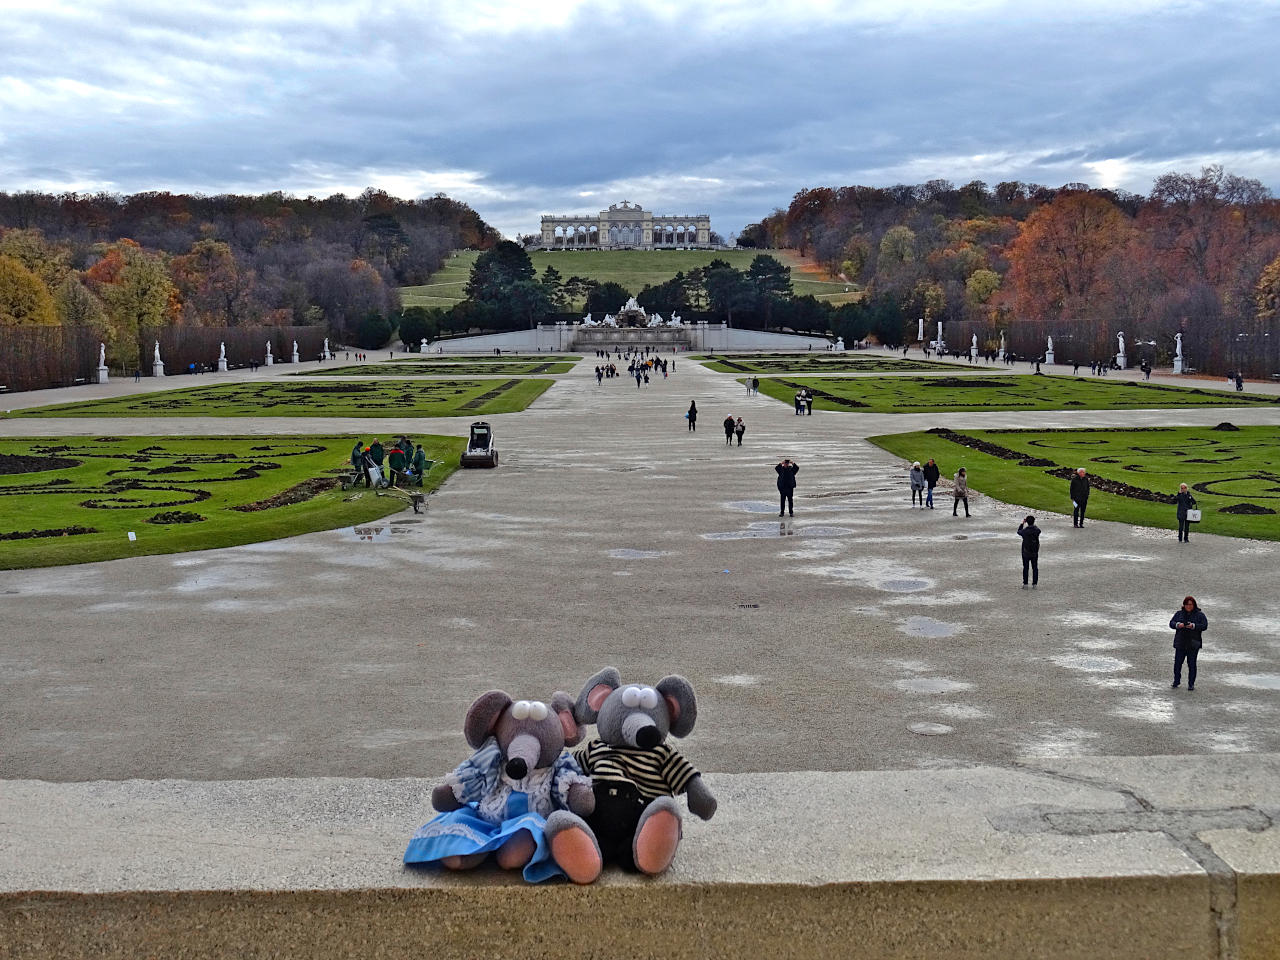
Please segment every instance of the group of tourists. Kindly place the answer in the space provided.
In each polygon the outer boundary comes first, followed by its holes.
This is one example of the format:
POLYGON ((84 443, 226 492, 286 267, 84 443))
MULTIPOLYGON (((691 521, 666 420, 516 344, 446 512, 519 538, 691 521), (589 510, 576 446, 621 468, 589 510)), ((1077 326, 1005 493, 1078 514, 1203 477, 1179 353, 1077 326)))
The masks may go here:
POLYGON ((795 414, 798 416, 803 415, 811 415, 813 406, 814 395, 811 389, 807 388, 803 388, 795 394, 794 401, 795 414))
POLYGON ((421 486, 430 464, 420 443, 416 445, 405 436, 386 447, 376 438, 367 447, 358 439, 350 453, 350 461, 355 473, 353 483, 357 486, 362 479, 366 487, 374 487, 373 468, 377 469, 383 486, 396 487, 402 482, 408 485, 421 486), (383 472, 384 462, 387 468, 383 472))

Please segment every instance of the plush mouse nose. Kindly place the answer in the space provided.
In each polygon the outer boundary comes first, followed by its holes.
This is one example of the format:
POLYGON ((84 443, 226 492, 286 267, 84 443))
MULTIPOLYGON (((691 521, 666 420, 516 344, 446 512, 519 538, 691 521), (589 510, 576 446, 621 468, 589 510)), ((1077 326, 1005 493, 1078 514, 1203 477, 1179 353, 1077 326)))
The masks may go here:
POLYGON ((522 780, 528 774, 528 767, 526 761, 519 757, 515 757, 508 760, 505 769, 507 776, 514 780, 522 780))
POLYGON ((644 749, 650 749, 656 746, 660 740, 659 732, 656 726, 650 725, 642 728, 636 732, 636 742, 638 746, 644 749))

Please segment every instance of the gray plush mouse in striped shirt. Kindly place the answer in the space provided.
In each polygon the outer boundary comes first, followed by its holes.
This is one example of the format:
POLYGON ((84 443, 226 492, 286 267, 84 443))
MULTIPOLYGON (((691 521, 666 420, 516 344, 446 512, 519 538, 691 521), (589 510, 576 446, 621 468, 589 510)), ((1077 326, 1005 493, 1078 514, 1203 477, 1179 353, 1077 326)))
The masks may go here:
MULTIPOLYGON (((682 738, 692 731, 698 711, 693 687, 681 676, 667 676, 654 685, 622 682, 618 671, 610 666, 587 681, 575 704, 575 719, 581 724, 597 723, 597 736, 573 752, 576 760, 593 781, 596 809, 585 821, 568 811, 558 811, 549 816, 545 832, 557 861, 589 865, 613 862, 652 876, 664 872, 673 861, 681 836, 681 814, 675 796, 685 793, 691 813, 707 821, 715 814, 717 803, 698 772, 667 740, 668 735, 682 738), (595 851, 585 848, 588 839, 595 838, 595 851)), ((599 869, 568 870, 575 882, 589 882, 599 875, 599 869)))

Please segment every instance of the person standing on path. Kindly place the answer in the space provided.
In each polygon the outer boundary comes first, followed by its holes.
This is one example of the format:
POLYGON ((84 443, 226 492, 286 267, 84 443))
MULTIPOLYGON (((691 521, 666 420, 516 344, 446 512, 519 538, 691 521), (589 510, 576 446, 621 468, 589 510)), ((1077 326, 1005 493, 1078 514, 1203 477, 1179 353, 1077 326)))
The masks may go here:
POLYGON ((688 431, 696 431, 696 423, 698 412, 696 406, 696 401, 692 401, 686 414, 686 418, 688 423, 688 431))
POLYGON ((796 484, 795 478, 800 468, 788 458, 784 458, 775 468, 777 475, 777 487, 780 494, 780 517, 789 512, 794 517, 794 509, 793 496, 796 484))
POLYGON ((735 422, 734 416, 728 415, 723 422, 724 434, 725 432, 726 445, 733 445, 735 422))
POLYGON ((811 389, 806 389, 805 391, 804 398, 806 410, 806 415, 811 416, 813 407, 814 397, 813 393, 811 389))
POLYGON ((1188 518, 1188 510, 1196 506, 1197 501, 1190 492, 1187 483, 1181 483, 1176 497, 1178 530, 1178 538, 1179 542, 1189 543, 1190 522, 1188 518))
POLYGON ((953 517, 957 516, 960 503, 964 504, 966 518, 970 517, 968 499, 967 473, 965 468, 960 467, 953 479, 953 517))
POLYGON ((1244 384, 1243 376, 1240 372, 1236 372, 1234 379, 1237 392, 1242 392, 1244 384))
POLYGON ((1017 531, 1022 540, 1021 550, 1023 589, 1027 589, 1029 568, 1032 576, 1030 585, 1034 587, 1038 585, 1038 555, 1041 530, 1035 525, 1035 516, 1027 516, 1019 527, 1017 531))
POLYGON ((1173 616, 1170 621, 1170 628, 1175 630, 1174 646, 1175 654, 1173 688, 1179 688, 1181 681, 1182 666, 1185 659, 1188 676, 1188 691, 1194 691, 1197 674, 1197 658, 1202 645, 1202 634, 1208 627, 1207 617, 1200 609, 1194 597, 1188 595, 1184 600, 1182 606, 1173 616))
POLYGON ((918 499, 921 508, 925 508, 924 495, 926 484, 923 470, 919 461, 915 461, 909 471, 909 482, 911 494, 911 505, 915 508, 918 499))
POLYGON ((735 422, 734 431, 737 441, 737 446, 742 446, 742 439, 746 428, 742 418, 738 417, 735 422))
POLYGON ((926 506, 930 509, 934 509, 933 498, 934 489, 940 478, 940 470, 934 459, 930 458, 923 468, 923 473, 927 486, 926 506))
POLYGON ((1088 498, 1090 493, 1090 484, 1085 468, 1078 468, 1071 479, 1069 489, 1070 496, 1073 506, 1073 526, 1077 528, 1083 528, 1088 498))
POLYGON ((796 392, 794 400, 795 415, 800 416, 803 412, 803 407, 804 397, 803 390, 796 392))

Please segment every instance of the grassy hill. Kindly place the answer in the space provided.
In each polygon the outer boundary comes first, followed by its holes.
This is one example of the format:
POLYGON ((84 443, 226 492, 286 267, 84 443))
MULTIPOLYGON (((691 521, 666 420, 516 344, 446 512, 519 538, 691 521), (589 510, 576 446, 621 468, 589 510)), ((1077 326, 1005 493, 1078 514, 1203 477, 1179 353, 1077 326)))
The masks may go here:
MULTIPOLYGON (((756 253, 765 252, 791 267, 793 287, 797 295, 809 294, 837 305, 859 298, 861 294, 843 282, 826 280, 811 261, 801 259, 794 251, 780 250, 767 251, 745 250, 715 251, 709 250, 663 251, 587 251, 530 251, 530 257, 539 276, 550 264, 565 278, 575 275, 599 281, 615 281, 636 295, 645 285, 662 283, 676 274, 707 266, 713 259, 723 259, 739 270, 746 270, 756 253)), ((400 288, 404 306, 450 306, 465 298, 464 289, 477 252, 463 250, 454 254, 440 271, 432 276, 427 284, 400 288)))

